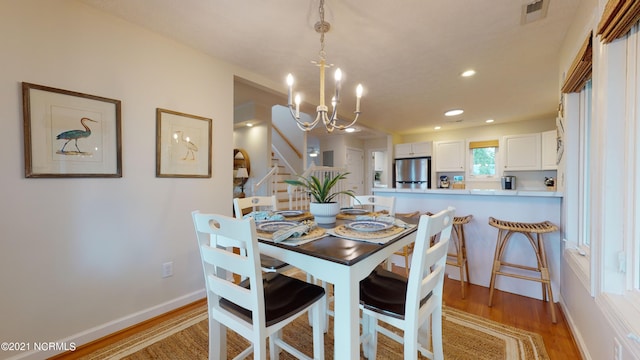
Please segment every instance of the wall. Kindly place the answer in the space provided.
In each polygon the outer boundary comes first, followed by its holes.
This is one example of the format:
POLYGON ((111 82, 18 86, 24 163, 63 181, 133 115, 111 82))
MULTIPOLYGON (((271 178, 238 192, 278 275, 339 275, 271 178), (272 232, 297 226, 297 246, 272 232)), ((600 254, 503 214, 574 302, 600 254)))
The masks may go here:
MULTIPOLYGON (((190 212, 195 209, 231 215, 233 87, 234 68, 180 44, 71 0, 45 1, 0 1, 0 43, 2 47, 2 68, 0 72, 0 117, 4 137, 0 144, 0 195, 0 284, 2 288, 0 339, 4 341, 89 341, 204 296, 202 272, 190 212), (123 178, 24 179, 22 118, 20 85, 23 81, 122 100, 122 130, 123 178), (157 107, 213 118, 213 176, 209 179, 155 178, 155 111, 157 107), (161 263, 173 260, 175 276, 161 279, 161 263)), ((18 354, 0 351, 0 360, 18 354)), ((52 354, 36 353, 31 358, 44 358, 52 354)))

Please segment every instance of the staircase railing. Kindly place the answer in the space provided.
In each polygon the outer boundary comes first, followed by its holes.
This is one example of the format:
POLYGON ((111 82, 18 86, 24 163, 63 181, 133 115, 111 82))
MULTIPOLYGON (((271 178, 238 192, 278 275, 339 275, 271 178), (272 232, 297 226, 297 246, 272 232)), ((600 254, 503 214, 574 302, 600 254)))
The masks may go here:
MULTIPOLYGON (((306 188, 292 185, 288 185, 287 190, 289 197, 289 209, 296 210, 309 210, 309 204, 311 200, 306 188)), ((308 178, 313 175, 318 178, 320 182, 323 182, 325 178, 329 177, 332 178, 341 173, 346 172, 346 169, 342 168, 322 166, 317 166, 313 165, 308 168, 300 177, 308 178)), ((347 185, 345 180, 340 180, 333 189, 333 192, 338 192, 347 190, 347 185)), ((341 207, 345 207, 349 205, 349 197, 340 194, 337 199, 341 207)))
POLYGON ((268 196, 276 194, 276 181, 278 173, 278 166, 274 165, 271 169, 262 179, 255 183, 252 187, 252 196, 254 196, 258 193, 258 189, 264 185, 266 185, 266 193, 268 196))

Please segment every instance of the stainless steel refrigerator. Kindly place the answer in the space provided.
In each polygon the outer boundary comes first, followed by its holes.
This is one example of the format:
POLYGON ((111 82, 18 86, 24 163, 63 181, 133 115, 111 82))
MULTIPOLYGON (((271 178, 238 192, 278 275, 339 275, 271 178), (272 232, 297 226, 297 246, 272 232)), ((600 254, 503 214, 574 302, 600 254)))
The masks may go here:
POLYGON ((427 189, 431 188, 431 157, 423 157, 419 158, 411 158, 395 159, 395 182, 396 188, 415 189, 427 189))

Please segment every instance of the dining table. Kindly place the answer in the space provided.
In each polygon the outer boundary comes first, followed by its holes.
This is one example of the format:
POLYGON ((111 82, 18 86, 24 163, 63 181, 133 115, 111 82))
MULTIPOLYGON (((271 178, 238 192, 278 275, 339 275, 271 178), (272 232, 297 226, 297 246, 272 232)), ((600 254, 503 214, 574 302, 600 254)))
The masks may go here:
POLYGON ((379 265, 396 252, 415 241, 418 217, 403 219, 409 226, 400 230, 393 235, 385 237, 384 241, 378 242, 374 239, 362 240, 340 236, 335 231, 342 225, 349 224, 354 218, 344 217, 333 224, 318 225, 326 230, 325 234, 314 240, 294 245, 289 244, 285 241, 277 242, 259 237, 259 252, 285 262, 303 271, 317 279, 333 284, 334 308, 334 359, 360 359, 359 282, 365 278, 379 265))

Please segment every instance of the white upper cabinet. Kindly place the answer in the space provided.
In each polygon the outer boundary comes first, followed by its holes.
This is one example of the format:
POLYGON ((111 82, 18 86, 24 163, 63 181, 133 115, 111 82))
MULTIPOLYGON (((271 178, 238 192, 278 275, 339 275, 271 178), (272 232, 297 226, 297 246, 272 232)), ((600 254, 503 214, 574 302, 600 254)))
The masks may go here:
POLYGON ((541 133, 535 133, 533 134, 508 135, 503 137, 503 145, 505 149, 504 154, 504 170, 509 171, 516 171, 541 170, 541 133))
POLYGON ((395 144, 395 158, 408 158, 417 157, 432 156, 432 142, 418 142, 414 143, 395 144))
POLYGON ((551 130, 550 131, 542 132, 541 135, 541 166, 542 170, 557 170, 557 130, 551 130))
POLYGON ((435 172, 461 172, 465 171, 465 140, 455 140, 453 141, 440 141, 434 142, 434 152, 435 172))

